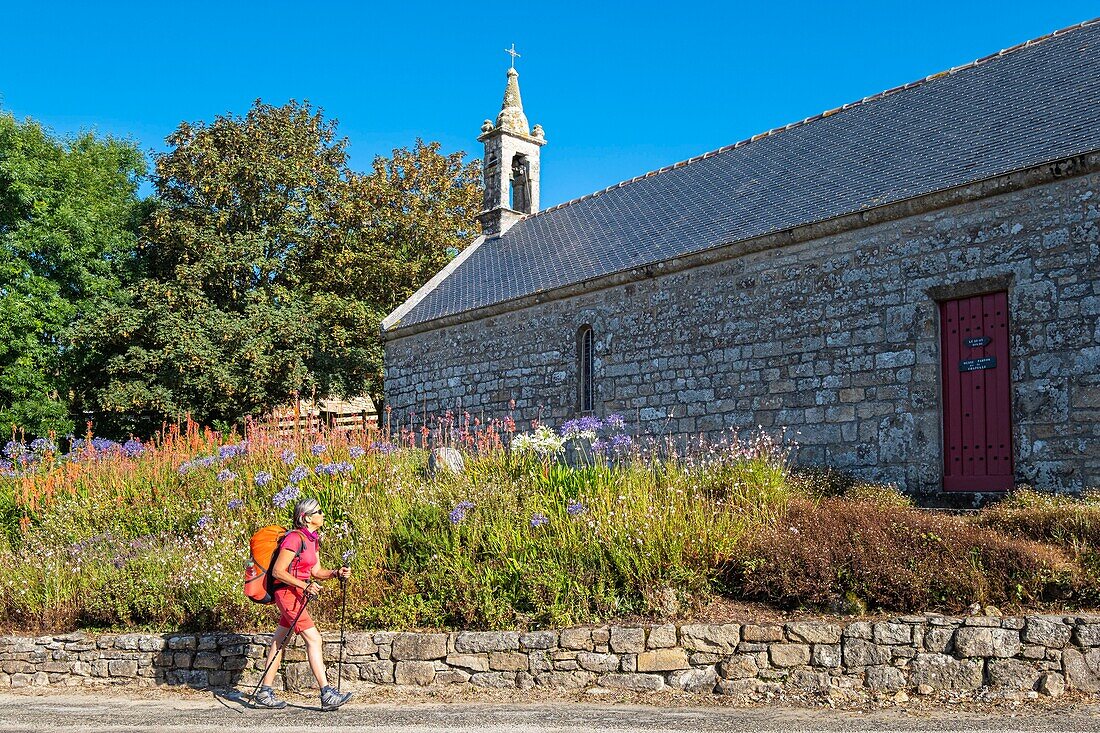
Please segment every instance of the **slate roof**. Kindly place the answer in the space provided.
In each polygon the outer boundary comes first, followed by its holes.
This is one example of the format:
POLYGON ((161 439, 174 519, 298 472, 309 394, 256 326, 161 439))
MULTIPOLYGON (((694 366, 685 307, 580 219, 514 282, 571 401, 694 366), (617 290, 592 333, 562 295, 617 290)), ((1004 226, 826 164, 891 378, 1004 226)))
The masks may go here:
POLYGON ((961 185, 1047 162, 1100 149, 1100 18, 968 64, 721 149, 530 216, 514 225, 503 237, 487 240, 389 330, 394 330, 675 257, 961 185))

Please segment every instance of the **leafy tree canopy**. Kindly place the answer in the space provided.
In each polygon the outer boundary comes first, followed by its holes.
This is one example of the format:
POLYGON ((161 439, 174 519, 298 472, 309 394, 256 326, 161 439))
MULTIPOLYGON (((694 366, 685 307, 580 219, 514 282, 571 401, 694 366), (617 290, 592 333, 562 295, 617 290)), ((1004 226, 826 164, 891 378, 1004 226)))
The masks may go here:
POLYGON ((208 124, 183 124, 167 139, 171 149, 155 159, 156 206, 142 233, 138 256, 139 276, 115 307, 92 314, 81 323, 80 333, 102 356, 101 377, 88 379, 88 399, 114 418, 115 431, 146 432, 186 412, 205 423, 232 422, 247 414, 259 414, 287 400, 296 391, 348 396, 381 393, 380 319, 444 265, 451 250, 463 248, 476 234, 475 218, 480 198, 478 167, 463 165, 460 154, 442 156, 436 143, 395 150, 392 158, 378 158, 369 173, 357 174, 347 167, 346 140, 336 137, 336 124, 306 102, 274 107, 257 101, 245 116, 225 115, 208 124))
POLYGON ((382 346, 380 338, 381 320, 445 266, 454 254, 467 246, 481 232, 476 220, 482 200, 479 164, 463 164, 461 152, 442 156, 439 144, 417 140, 413 149, 396 149, 391 158, 377 157, 369 174, 349 174, 347 182, 348 194, 337 212, 336 227, 340 234, 320 256, 308 262, 309 303, 322 325, 310 364, 322 393, 349 395, 369 392, 379 404, 382 391, 382 346))
POLYGON ((71 397, 85 355, 71 337, 73 321, 110 306, 133 262, 136 228, 142 213, 136 185, 145 171, 143 154, 131 143, 85 134, 69 141, 56 138, 33 121, 17 122, 10 114, 0 114, 0 429, 18 428, 34 436, 73 429, 71 397))

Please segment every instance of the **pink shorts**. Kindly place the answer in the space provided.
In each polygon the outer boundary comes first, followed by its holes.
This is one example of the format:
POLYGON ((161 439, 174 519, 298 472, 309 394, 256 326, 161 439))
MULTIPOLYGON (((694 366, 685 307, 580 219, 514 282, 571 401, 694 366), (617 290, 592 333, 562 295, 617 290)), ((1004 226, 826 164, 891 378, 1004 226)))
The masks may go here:
POLYGON ((290 586, 279 586, 274 593, 274 601, 281 614, 278 622, 279 626, 290 629, 292 625, 294 632, 299 633, 315 626, 308 610, 302 610, 304 605, 303 598, 305 594, 304 590, 290 586), (301 610, 301 617, 297 616, 301 610), (299 618, 295 624, 295 617, 299 618))

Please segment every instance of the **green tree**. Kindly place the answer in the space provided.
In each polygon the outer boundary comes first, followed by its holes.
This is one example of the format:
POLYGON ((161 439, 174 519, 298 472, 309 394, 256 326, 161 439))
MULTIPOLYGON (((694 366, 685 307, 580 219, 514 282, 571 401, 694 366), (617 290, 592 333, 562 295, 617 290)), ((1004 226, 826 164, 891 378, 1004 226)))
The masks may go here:
POLYGON ((229 422, 267 409, 312 382, 306 363, 313 341, 313 322, 301 296, 301 262, 324 248, 324 240, 333 236, 333 211, 344 190, 346 167, 345 141, 335 139, 335 124, 324 120, 320 111, 292 102, 277 108, 258 101, 245 116, 222 115, 209 124, 183 124, 166 140, 172 149, 155 159, 156 208, 143 232, 139 250, 141 276, 128 293, 128 301, 88 325, 89 336, 103 336, 105 381, 96 396, 100 409, 116 416, 114 429, 147 432, 161 422, 189 413, 203 423, 229 422))
POLYGON ((462 152, 442 156, 439 143, 417 140, 413 149, 395 149, 391 157, 376 157, 369 175, 350 174, 347 183, 348 193, 337 213, 336 225, 342 236, 329 240, 330 247, 307 264, 306 275, 310 307, 319 320, 317 347, 309 364, 323 393, 350 395, 368 392, 379 405, 382 392, 382 348, 380 333, 381 320, 439 271, 459 251, 465 248, 481 231, 476 219, 482 200, 479 163, 464 164, 462 152))
POLYGON ((82 365, 88 354, 72 337, 73 323, 87 315, 109 307, 119 295, 133 262, 136 229, 143 214, 136 187, 145 170, 143 154, 131 143, 84 134, 68 142, 53 136, 33 121, 18 122, 9 114, 0 114, 0 428, 6 431, 14 427, 33 435, 72 430, 73 392, 81 388, 82 365))
POLYGON ((167 140, 172 149, 156 158, 154 177, 157 206, 140 240, 140 279, 129 289, 127 301, 86 323, 85 334, 106 357, 96 399, 101 409, 117 416, 115 430, 149 431, 163 420, 189 413, 202 423, 233 422, 248 414, 260 414, 287 400, 296 391, 353 396, 368 390, 377 396, 381 382, 380 319, 446 262, 448 248, 461 247, 472 238, 478 193, 475 167, 462 165, 461 155, 441 156, 436 143, 395 151, 393 159, 377 159, 371 174, 358 175, 347 168, 346 141, 336 137, 336 124, 308 105, 292 102, 277 108, 257 101, 245 116, 222 115, 209 124, 184 124, 167 140))

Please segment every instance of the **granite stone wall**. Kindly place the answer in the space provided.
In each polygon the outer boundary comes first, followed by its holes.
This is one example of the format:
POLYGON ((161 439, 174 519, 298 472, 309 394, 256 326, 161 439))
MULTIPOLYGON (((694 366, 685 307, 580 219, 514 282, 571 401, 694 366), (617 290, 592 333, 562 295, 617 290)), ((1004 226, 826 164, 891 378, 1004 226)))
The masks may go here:
POLYGON ((386 399, 391 427, 417 427, 426 415, 465 410, 482 417, 501 417, 511 410, 521 428, 534 418, 556 424, 577 414, 576 333, 586 323, 594 329, 596 414, 622 413, 637 434, 721 437, 729 429, 743 435, 757 427, 796 434, 799 463, 833 466, 869 479, 894 482, 912 492, 938 492, 942 484, 939 317, 937 301, 998 290, 1008 291, 1016 480, 1042 489, 1075 491, 1100 484, 1100 177, 1093 166, 1088 173, 1059 179, 1053 167, 1045 183, 954 205, 783 246, 776 246, 666 275, 657 266, 640 279, 428 331, 389 334, 386 346, 386 399))
MULTIPOLYGON (((957 618, 928 614, 871 622, 798 621, 781 624, 671 625, 580 628, 526 632, 504 631, 432 633, 349 632, 344 665, 345 686, 352 688, 382 685, 442 686, 461 685, 495 688, 617 689, 644 692, 671 689, 755 698, 779 695, 817 693, 838 696, 904 691, 922 694, 1030 693, 1059 696, 1068 688, 1089 693, 1100 691, 1100 618, 1053 615, 1021 617, 976 616, 957 618)), ((263 651, 271 636, 228 633, 90 635, 75 633, 34 638, 0 637, 0 687, 168 684, 218 688, 252 686, 263 668, 263 651)), ((289 650, 281 684, 297 691, 315 686, 299 638, 289 650)), ((338 635, 327 634, 325 656, 331 666, 339 656, 338 635)))

